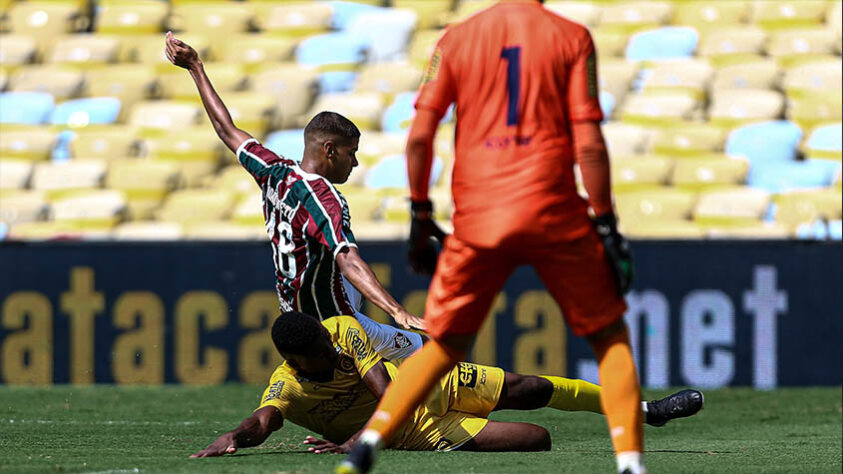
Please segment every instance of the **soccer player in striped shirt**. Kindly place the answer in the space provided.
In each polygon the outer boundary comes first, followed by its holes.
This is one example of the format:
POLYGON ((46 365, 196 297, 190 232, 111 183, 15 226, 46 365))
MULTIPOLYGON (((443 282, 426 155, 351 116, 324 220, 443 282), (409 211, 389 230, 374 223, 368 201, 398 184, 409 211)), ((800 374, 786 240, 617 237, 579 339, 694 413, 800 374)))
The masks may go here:
POLYGON ((330 112, 323 112, 314 117, 304 130, 305 150, 301 164, 281 157, 235 126, 225 106, 213 88, 194 49, 167 33, 166 54, 171 63, 188 70, 196 83, 204 106, 218 135, 256 181, 263 193, 266 229, 270 238, 276 270, 277 290, 282 311, 302 311, 321 320, 338 315, 355 316, 375 343, 376 350, 387 358, 404 358, 423 345, 421 335, 375 322, 358 311, 360 293, 386 312, 403 327, 424 328, 422 319, 408 313, 383 287, 359 254, 351 228, 348 204, 332 183, 345 183, 357 161, 355 157, 360 134, 356 126, 343 116, 330 112))

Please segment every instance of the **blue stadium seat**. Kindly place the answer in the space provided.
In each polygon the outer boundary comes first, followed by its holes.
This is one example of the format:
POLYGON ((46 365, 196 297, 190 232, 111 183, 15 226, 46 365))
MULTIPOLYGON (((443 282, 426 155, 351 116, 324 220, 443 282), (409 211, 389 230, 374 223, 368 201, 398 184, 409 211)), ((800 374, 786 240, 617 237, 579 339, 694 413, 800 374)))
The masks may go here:
POLYGON ((828 223, 828 234, 830 239, 835 240, 843 240, 843 221, 839 220, 833 220, 828 223))
POLYGON ((784 121, 769 121, 743 126, 731 132, 727 139, 725 146, 725 153, 731 155, 737 155, 746 157, 750 163, 749 180, 764 163, 779 163, 793 161, 796 157, 796 148, 802 136, 801 129, 792 122, 784 121))
MULTIPOLYGON (((415 110, 414 105, 416 94, 415 92, 406 92, 398 94, 384 112, 382 117, 381 128, 384 132, 402 132, 408 130, 415 115, 415 110)), ((448 122, 453 118, 453 104, 446 112, 440 123, 448 122)))
POLYGON ((44 123, 47 119, 54 106, 54 100, 52 94, 37 92, 8 92, 0 94, 0 123, 7 124, 32 124, 32 125, 44 123))
POLYGON ((353 89, 358 75, 358 73, 350 71, 327 71, 329 72, 324 72, 319 75, 319 87, 320 93, 329 93, 348 92, 353 89))
POLYGON ((843 123, 838 123, 819 127, 812 132, 806 143, 806 149, 809 156, 816 154, 827 154, 835 151, 838 155, 843 149, 843 123))
POLYGON ((368 39, 370 45, 369 60, 373 62, 378 62, 391 60, 404 53, 418 21, 416 13, 410 10, 380 9, 381 10, 361 13, 353 17, 346 26, 345 31, 353 35, 368 39))
POLYGON ((626 48, 626 59, 631 60, 656 60, 689 57, 693 56, 698 43, 698 33, 694 28, 686 27, 665 27, 639 32, 631 37, 626 48))
POLYGON ((119 99, 112 97, 96 97, 94 98, 88 98, 72 100, 59 104, 53 111, 50 118, 50 123, 56 125, 85 126, 91 124, 109 124, 113 123, 117 120, 121 107, 121 103, 119 99))
POLYGON ((296 51, 296 58, 300 64, 320 67, 326 70, 331 70, 345 68, 350 69, 365 60, 369 46, 368 38, 358 35, 341 32, 310 36, 300 43, 296 51))
POLYGON ((839 220, 826 221, 823 219, 817 219, 812 222, 800 225, 796 230, 795 234, 797 238, 805 240, 843 240, 843 221, 839 220))
MULTIPOLYGON (((397 154, 384 157, 368 171, 365 178, 364 185, 369 188, 373 189, 388 188, 406 188, 408 184, 406 165, 406 160, 404 154, 397 154)), ((443 169, 443 163, 438 157, 434 157, 434 161, 430 177, 430 184, 433 185, 437 180, 441 174, 443 169)))
POLYGON ((778 193, 796 189, 822 187, 831 185, 834 174, 840 167, 840 163, 826 160, 808 160, 804 161, 778 162, 764 162, 753 164, 747 184, 752 187, 763 189, 769 192, 778 193))
POLYGON ((345 29, 349 22, 356 16, 362 13, 368 13, 383 10, 382 8, 372 5, 347 1, 329 1, 328 3, 333 10, 332 25, 333 29, 341 30, 345 29))
POLYGON ((265 147, 286 158, 300 162, 303 156, 304 150, 304 129, 291 129, 289 130, 282 130, 274 132, 268 135, 264 143, 265 147))
POLYGON ((615 108, 616 104, 616 100, 613 94, 609 92, 605 91, 601 91, 599 97, 601 107, 604 117, 604 122, 609 120, 615 108))

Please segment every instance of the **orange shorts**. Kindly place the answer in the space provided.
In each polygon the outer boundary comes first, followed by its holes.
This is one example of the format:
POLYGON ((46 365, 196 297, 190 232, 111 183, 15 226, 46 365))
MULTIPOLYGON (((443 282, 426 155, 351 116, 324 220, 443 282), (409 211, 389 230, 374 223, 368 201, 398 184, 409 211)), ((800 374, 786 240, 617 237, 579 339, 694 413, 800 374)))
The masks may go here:
POLYGON ((425 311, 428 334, 437 339, 452 335, 463 335, 476 333, 484 321, 493 300, 515 268, 523 264, 531 265, 561 309, 565 320, 575 335, 585 336, 603 329, 621 318, 626 310, 626 304, 619 294, 604 253, 602 243, 595 231, 590 230, 586 235, 576 240, 563 242, 523 242, 502 245, 497 248, 476 248, 459 240, 453 235, 449 236, 439 257, 436 272, 431 283, 425 311))

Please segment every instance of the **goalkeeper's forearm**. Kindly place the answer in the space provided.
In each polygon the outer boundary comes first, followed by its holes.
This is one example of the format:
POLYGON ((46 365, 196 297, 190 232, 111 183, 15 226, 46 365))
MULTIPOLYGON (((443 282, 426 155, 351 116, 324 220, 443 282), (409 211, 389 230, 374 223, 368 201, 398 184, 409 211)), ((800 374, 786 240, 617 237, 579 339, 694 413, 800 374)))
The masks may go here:
POLYGON ((598 123, 594 122, 573 123, 575 161, 579 164, 584 186, 588 195, 589 202, 596 215, 611 214, 613 210, 611 187, 611 179, 609 159, 607 149, 598 123))

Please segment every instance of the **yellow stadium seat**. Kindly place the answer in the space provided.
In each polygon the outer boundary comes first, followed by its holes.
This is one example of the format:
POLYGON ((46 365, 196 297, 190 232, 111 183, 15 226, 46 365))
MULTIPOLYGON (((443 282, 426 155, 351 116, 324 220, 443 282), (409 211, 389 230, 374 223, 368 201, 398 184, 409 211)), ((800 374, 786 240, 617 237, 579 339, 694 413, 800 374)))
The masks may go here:
POLYGON ((622 158, 616 156, 611 159, 611 176, 613 191, 618 192, 630 190, 659 187, 666 182, 673 166, 672 160, 657 156, 637 156, 622 158))
POLYGON ((238 241, 245 240, 268 240, 267 233, 263 225, 240 225, 235 223, 224 221, 210 222, 191 223, 185 226, 185 238, 188 240, 234 240, 238 241))
POLYGON ((719 68, 716 72, 714 80, 712 84, 712 89, 775 89, 779 81, 781 75, 781 71, 776 61, 765 57, 758 56, 754 58, 747 57, 743 62, 729 65, 719 68))
POLYGON ((32 62, 35 58, 38 45, 33 37, 25 34, 2 34, 0 37, 0 64, 7 65, 18 65, 32 62))
POLYGON ((15 3, 9 11, 9 25, 12 32, 29 36, 37 41, 41 52, 50 45, 55 37, 72 32, 84 30, 88 25, 88 19, 83 13, 80 7, 70 2, 28 1, 15 3))
POLYGON ((795 122, 804 130, 809 130, 821 125, 839 122, 843 119, 843 96, 840 89, 836 89, 815 94, 811 94, 801 97, 792 97, 789 102, 787 110, 787 118, 795 122))
POLYGON ((680 60, 669 60, 656 62, 642 71, 643 85, 645 90, 656 92, 662 91, 683 90, 696 93, 701 100, 704 95, 703 89, 707 88, 714 73, 712 66, 706 60, 696 59, 684 59, 680 60))
POLYGON ((226 35, 217 46, 220 60, 230 63, 244 64, 247 71, 252 71, 262 68, 269 64, 290 60, 296 47, 297 40, 270 35, 256 34, 240 34, 238 35, 226 35))
POLYGON ((118 98, 121 102, 121 108, 118 120, 123 122, 128 117, 129 112, 136 103, 149 99, 155 89, 157 78, 155 68, 149 65, 137 64, 120 64, 118 65, 110 65, 86 71, 85 76, 85 85, 83 91, 84 96, 99 97, 106 96, 118 98))
POLYGON ((684 25, 700 27, 706 27, 728 25, 738 25, 746 22, 751 12, 750 2, 739 0, 731 0, 727 1, 704 2, 694 1, 686 1, 676 2, 672 23, 678 25, 684 25))
POLYGON ((0 189, 18 189, 27 188, 33 168, 33 163, 28 161, 18 160, 12 160, 2 159, 0 162, 0 189))
POLYGON ((121 45, 119 40, 113 37, 89 34, 75 34, 56 38, 51 51, 48 56, 48 61, 54 63, 62 63, 75 66, 96 67, 108 63, 114 62, 118 59, 121 45))
MULTIPOLYGON (((408 237, 409 231, 409 227, 406 223, 400 222, 378 221, 369 221, 359 220, 354 222, 354 227, 353 231, 356 239, 359 241, 376 240, 376 241, 389 240, 403 241, 408 237)), ((438 222, 443 229, 447 226, 445 222, 438 222)))
POLYGON ((135 134, 137 128, 125 126, 113 126, 91 126, 76 130, 69 144, 72 156, 76 158, 107 160, 118 159, 138 154, 139 141, 135 134))
POLYGON ((3 131, 0 134, 0 155, 5 159, 23 159, 35 161, 44 160, 48 159, 55 142, 56 132, 46 127, 33 127, 11 128, 3 127, 3 131))
POLYGON ((206 177, 203 183, 206 187, 233 191, 242 197, 252 195, 250 194, 259 189, 256 185, 254 178, 248 173, 243 168, 240 164, 233 164, 225 167, 213 176, 206 177))
POLYGON ((125 198, 121 192, 112 190, 90 190, 69 195, 58 199, 52 202, 50 213, 56 223, 65 224, 74 229, 99 231, 111 229, 122 220, 126 207, 125 198))
POLYGON ((644 153, 648 151, 650 142, 652 136, 650 131, 641 126, 617 122, 609 122, 602 127, 602 132, 611 156, 625 156, 644 153))
POLYGON ((189 103, 170 101, 144 101, 135 105, 131 111, 129 118, 129 124, 151 131, 161 131, 189 127, 197 124, 203 111, 200 105, 189 103))
POLYGON ((747 56, 751 57, 763 53, 767 38, 767 34, 759 28, 752 26, 736 26, 712 27, 702 32, 698 48, 698 55, 709 58, 714 65, 722 65, 740 63, 747 56))
POLYGON ((134 0, 129 2, 117 0, 101 0, 99 6, 95 28, 98 33, 109 34, 119 34, 123 35, 157 33, 163 32, 164 23, 169 10, 169 3, 156 0, 134 0))
POLYGON ((597 25, 600 20, 602 12, 601 8, 596 4, 587 2, 569 1, 551 1, 545 3, 545 8, 559 15, 571 20, 589 27, 597 25))
POLYGON ((257 187, 254 185, 254 181, 247 173, 247 177, 252 180, 251 190, 245 195, 241 194, 233 211, 231 217, 231 221, 236 224, 245 226, 248 225, 265 225, 265 219, 263 213, 264 206, 262 193, 258 191, 257 187))
POLYGON ((181 225, 174 223, 151 221, 144 221, 140 222, 127 222, 117 225, 111 234, 114 239, 122 241, 144 241, 181 240, 184 235, 181 225))
POLYGON ((354 192, 348 192, 345 188, 342 192, 348 203, 353 224, 359 221, 372 221, 382 216, 384 204, 384 198, 378 194, 361 188, 354 192))
POLYGON ((406 145, 406 135, 404 134, 373 132, 369 132, 362 135, 359 142, 359 148, 357 153, 357 157, 360 162, 364 164, 371 165, 379 161, 382 157, 394 154, 404 153, 406 145))
POLYGON ((395 94, 407 91, 415 91, 421 83, 422 71, 406 62, 392 62, 390 63, 378 63, 364 66, 357 78, 354 89, 357 92, 375 92, 382 93, 387 102, 395 94))
POLYGON ((171 162, 177 165, 186 186, 194 187, 200 184, 205 177, 214 173, 219 165, 224 146, 216 136, 212 128, 213 127, 196 127, 164 133, 148 139, 144 142, 145 150, 148 157, 155 160, 171 162))
POLYGON ((834 54, 837 48, 837 36, 833 30, 825 28, 816 28, 800 30, 785 30, 771 35, 766 50, 769 55, 778 58, 781 64, 786 66, 798 61, 807 54, 812 56, 834 54))
POLYGON ((408 57, 411 62, 418 67, 425 68, 433 54, 436 44, 443 33, 443 30, 422 30, 415 32, 410 42, 408 49, 408 57))
POLYGON ((251 76, 249 82, 251 91, 273 94, 278 100, 278 111, 281 117, 281 128, 288 128, 298 125, 312 103, 318 89, 318 71, 312 68, 307 68, 295 65, 285 65, 283 66, 276 66, 259 72, 251 76))
POLYGON ((625 225, 635 225, 647 222, 669 222, 687 219, 691 214, 694 205, 696 201, 696 193, 688 190, 684 190, 668 187, 662 187, 643 190, 630 190, 619 192, 615 195, 616 206, 620 220, 625 225))
POLYGON ((142 159, 132 159, 128 160, 118 160, 111 163, 105 179, 106 187, 121 191, 126 198, 129 218, 133 220, 151 219, 154 210, 159 207, 169 192, 177 187, 181 178, 180 172, 177 164, 167 162, 142 159))
POLYGON ((278 123, 278 101, 274 95, 247 91, 225 94, 225 103, 236 125, 240 128, 261 137, 271 125, 278 123))
POLYGON ((713 155, 709 157, 689 158, 677 160, 673 169, 670 180, 673 185, 680 188, 701 191, 717 188, 738 185, 744 183, 750 165, 745 159, 728 157, 719 155, 713 155))
POLYGON ((679 122, 672 127, 662 128, 656 132, 652 142, 652 151, 656 154, 679 157, 697 156, 714 152, 722 151, 727 134, 722 128, 713 126, 707 123, 695 122, 679 122))
POLYGON ((421 29, 436 28, 440 26, 443 17, 449 10, 453 2, 450 0, 392 0, 391 3, 393 7, 412 10, 417 14, 418 20, 417 27, 421 29))
POLYGON ((609 3, 603 6, 600 23, 600 27, 619 31, 630 34, 645 29, 655 28, 668 22, 673 15, 674 6, 671 2, 663 1, 637 1, 635 2, 625 2, 609 3))
POLYGON ((461 0, 456 6, 455 10, 452 12, 446 12, 443 16, 442 23, 447 24, 458 23, 463 21, 478 12, 493 5, 496 1, 492 0, 461 0))
POLYGON ((235 201, 235 196, 233 192, 222 190, 210 190, 196 189, 194 190, 183 190, 175 191, 169 195, 164 204, 156 213, 158 220, 185 224, 223 220, 227 218, 235 201))
POLYGON ((625 97, 631 88, 632 82, 638 73, 640 65, 638 62, 628 61, 621 59, 608 58, 608 59, 598 61, 598 78, 600 85, 600 90, 610 92, 618 103, 625 97))
POLYGON ((7 195, 0 195, 0 222, 9 225, 42 220, 45 218, 48 208, 48 204, 44 197, 43 193, 38 191, 25 191, 7 195))
POLYGON ((843 62, 838 58, 825 61, 814 62, 795 67, 786 71, 783 86, 790 99, 805 97, 811 94, 819 94, 840 88, 843 83, 843 62))
POLYGON ((681 91, 675 92, 641 93, 629 96, 621 107, 621 117, 624 122, 635 124, 654 126, 664 126, 669 125, 679 119, 692 119, 699 113, 699 100, 692 95, 681 91))
MULTIPOLYGON (((168 99, 193 101, 201 104, 201 99, 194 81, 190 75, 182 69, 173 67, 170 71, 160 74, 158 78, 158 92, 160 96, 168 99)), ((228 97, 226 93, 242 89, 246 78, 243 68, 237 64, 223 63, 209 63, 204 65, 206 73, 212 82, 215 90, 222 96, 224 100, 228 97)))
POLYGON ((35 166, 32 176, 31 184, 33 189, 44 191, 48 199, 52 200, 73 194, 78 191, 101 187, 107 167, 105 161, 93 160, 77 160, 72 161, 40 163, 35 166))
POLYGON ((1 65, 0 66, 0 91, 1 91, 5 90, 8 84, 9 78, 9 73, 8 73, 6 68, 1 65))
POLYGON ((837 1, 833 5, 828 11, 826 18, 826 23, 831 30, 835 33, 837 41, 836 42, 837 54, 843 54, 843 2, 837 1))
POLYGON ((706 237, 714 239, 785 239, 791 237, 792 233, 784 226, 775 222, 754 222, 752 223, 745 223, 735 224, 706 226, 706 237))
POLYGON ((322 111, 329 110, 343 115, 353 122, 362 130, 378 130, 380 126, 380 120, 384 107, 384 103, 381 94, 375 93, 331 93, 319 95, 310 112, 311 117, 322 111))
POLYGON ((230 2, 201 2, 175 5, 172 10, 167 22, 169 30, 182 32, 199 33, 223 39, 232 34, 248 31, 255 13, 248 3, 230 2))
POLYGON ((593 41, 599 58, 617 57, 624 57, 626 47, 629 37, 629 33, 598 27, 591 31, 593 41))
POLYGON ((843 208, 840 191, 836 188, 827 188, 823 189, 791 191, 776 195, 773 199, 775 206, 775 217, 776 221, 793 231, 801 224, 809 223, 819 218, 830 220, 840 219, 843 208))
POLYGON ((320 2, 283 3, 266 2, 254 4, 255 12, 254 22, 259 30, 275 34, 281 34, 294 37, 303 37, 324 32, 330 30, 333 11, 330 5, 320 2))
POLYGON ((705 232, 696 222, 685 220, 670 220, 666 221, 646 221, 627 223, 629 222, 619 221, 619 227, 621 231, 625 236, 639 240, 648 239, 692 239, 697 240, 705 237, 705 232))
POLYGON ((84 85, 84 76, 82 72, 53 65, 33 65, 20 67, 10 79, 10 90, 15 91, 46 92, 52 94, 57 101, 75 97, 81 92, 84 85))
POLYGON ((36 241, 49 240, 65 240, 69 239, 78 240, 104 240, 108 238, 111 232, 106 228, 90 229, 80 228, 72 223, 63 221, 59 222, 51 221, 45 222, 39 221, 37 222, 27 222, 11 226, 7 238, 11 240, 36 241))
POLYGON ((727 89, 713 91, 712 103, 709 109, 709 117, 713 124, 726 127, 736 127, 750 122, 774 119, 782 116, 785 103, 783 95, 776 91, 757 89, 727 89))
POLYGON ((735 188, 717 189, 701 193, 694 210, 694 220, 705 227, 718 227, 751 225, 760 222, 770 203, 771 197, 768 192, 758 189, 746 187, 733 187, 735 188))
MULTIPOLYGON (((124 36, 123 60, 155 65, 161 73, 176 70, 176 66, 172 65, 166 57, 165 52, 165 36, 161 34, 148 35, 124 36)), ((215 60, 214 52, 211 46, 211 39, 203 35, 189 34, 178 34, 178 38, 191 45, 198 53, 201 59, 206 62, 215 60)))
POLYGON ((824 19, 831 2, 823 0, 754 0, 751 18, 752 22, 769 29, 790 28, 820 24, 824 19))

